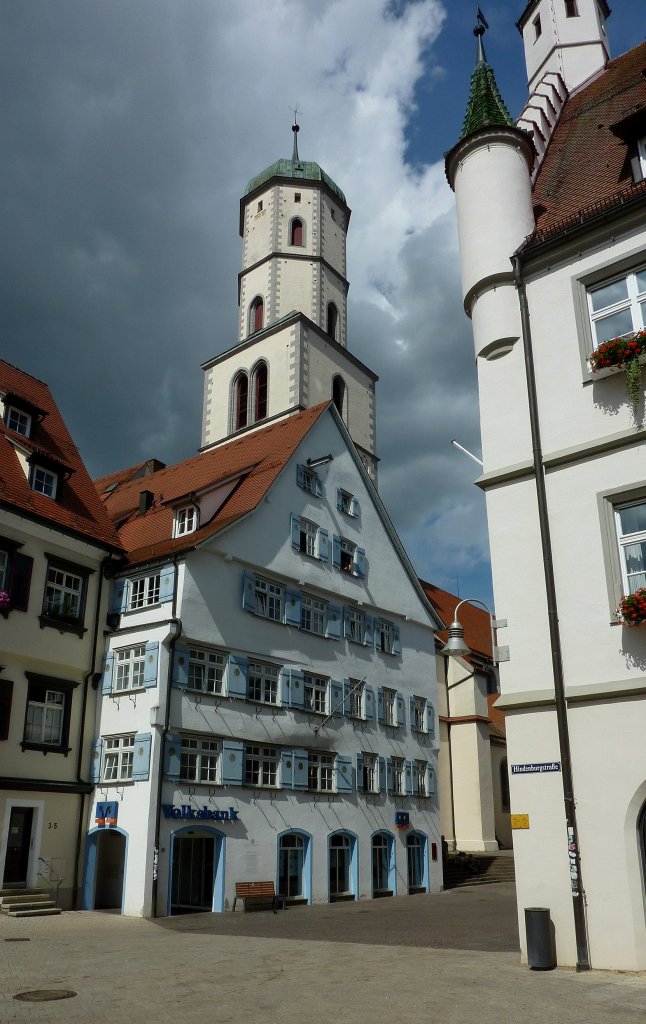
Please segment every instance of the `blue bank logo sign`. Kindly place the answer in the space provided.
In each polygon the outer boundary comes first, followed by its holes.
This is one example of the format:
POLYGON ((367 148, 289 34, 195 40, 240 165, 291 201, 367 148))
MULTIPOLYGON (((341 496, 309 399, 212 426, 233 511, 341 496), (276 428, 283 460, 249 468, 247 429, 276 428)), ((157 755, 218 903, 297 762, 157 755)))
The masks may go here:
POLYGON ((511 772, 513 775, 524 774, 541 774, 547 772, 561 772, 561 762, 554 762, 540 763, 517 764, 511 766, 511 772))
POLYGON ((225 810, 218 810, 210 808, 205 805, 201 808, 196 808, 189 805, 182 805, 178 807, 171 805, 162 805, 164 817, 168 819, 199 820, 239 821, 238 811, 231 807, 225 810))

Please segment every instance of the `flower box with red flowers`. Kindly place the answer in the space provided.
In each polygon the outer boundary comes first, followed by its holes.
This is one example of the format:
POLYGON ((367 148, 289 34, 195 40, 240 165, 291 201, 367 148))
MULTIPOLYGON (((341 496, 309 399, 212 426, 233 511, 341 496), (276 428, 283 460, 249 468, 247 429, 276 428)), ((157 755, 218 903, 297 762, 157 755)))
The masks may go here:
POLYGON ((646 622, 646 588, 638 588, 634 593, 622 596, 617 609, 617 616, 622 623, 629 627, 639 626, 646 622))
POLYGON ((591 353, 589 362, 592 373, 616 369, 623 370, 625 376, 627 393, 635 410, 638 406, 641 396, 641 363, 646 353, 646 328, 636 332, 604 341, 591 353))

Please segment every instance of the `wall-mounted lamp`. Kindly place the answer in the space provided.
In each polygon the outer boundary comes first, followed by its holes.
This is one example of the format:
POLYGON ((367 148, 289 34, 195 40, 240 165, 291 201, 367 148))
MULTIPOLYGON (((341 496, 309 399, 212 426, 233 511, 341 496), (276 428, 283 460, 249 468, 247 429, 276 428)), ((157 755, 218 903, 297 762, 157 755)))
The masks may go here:
POLYGON ((440 653, 453 657, 463 657, 472 653, 464 638, 464 627, 459 623, 458 611, 464 603, 478 604, 486 610, 489 616, 490 622, 493 663, 497 665, 510 659, 508 646, 496 646, 496 632, 498 628, 503 628, 507 626, 507 619, 495 619, 487 605, 479 599, 463 599, 456 606, 454 613, 454 620, 448 630, 448 641, 440 653))
POLYGON ((323 465, 328 463, 332 461, 334 456, 330 452, 330 454, 314 459, 308 458, 306 463, 309 468, 315 468, 323 465))

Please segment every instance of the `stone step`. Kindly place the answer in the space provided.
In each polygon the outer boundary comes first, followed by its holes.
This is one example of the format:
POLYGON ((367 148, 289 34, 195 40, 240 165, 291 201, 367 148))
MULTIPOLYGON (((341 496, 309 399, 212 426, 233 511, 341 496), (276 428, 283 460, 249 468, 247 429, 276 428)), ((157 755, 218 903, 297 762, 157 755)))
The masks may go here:
POLYGON ((38 892, 23 892, 19 894, 13 894, 0 898, 0 906, 4 906, 8 904, 15 904, 45 900, 50 900, 51 898, 50 894, 42 891, 38 892))
POLYGON ((43 900, 24 901, 26 902, 5 904, 0 908, 0 912, 7 915, 24 910, 34 911, 44 909, 50 909, 56 906, 55 902, 50 899, 41 899, 43 900))
POLYGON ((61 908, 54 906, 36 909, 18 909, 7 912, 7 916, 14 918, 44 916, 55 916, 61 914, 61 908))
POLYGON ((43 889, 38 887, 29 888, 23 887, 8 887, 4 888, 0 888, 0 900, 6 896, 21 895, 29 894, 33 895, 45 893, 43 889))

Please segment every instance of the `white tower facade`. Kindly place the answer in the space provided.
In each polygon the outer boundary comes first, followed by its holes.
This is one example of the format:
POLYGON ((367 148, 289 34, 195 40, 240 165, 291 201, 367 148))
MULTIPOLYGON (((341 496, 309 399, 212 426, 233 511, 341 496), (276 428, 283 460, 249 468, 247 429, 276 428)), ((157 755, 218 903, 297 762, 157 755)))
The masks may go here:
POLYGON ((605 23, 611 12, 605 0, 530 0, 517 24, 523 38, 530 96, 546 74, 555 73, 561 77, 568 92, 572 92, 592 76, 604 69, 610 58, 605 23))

